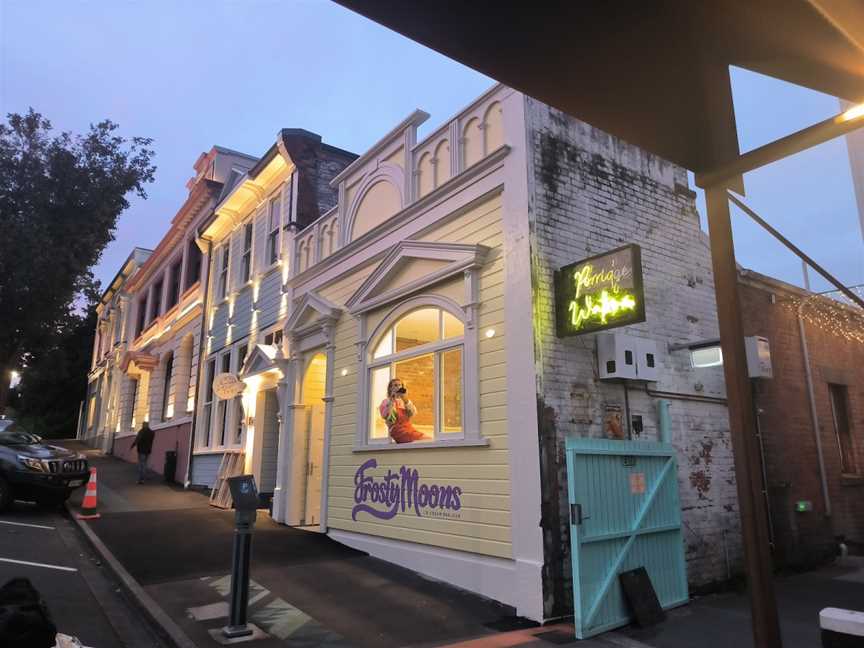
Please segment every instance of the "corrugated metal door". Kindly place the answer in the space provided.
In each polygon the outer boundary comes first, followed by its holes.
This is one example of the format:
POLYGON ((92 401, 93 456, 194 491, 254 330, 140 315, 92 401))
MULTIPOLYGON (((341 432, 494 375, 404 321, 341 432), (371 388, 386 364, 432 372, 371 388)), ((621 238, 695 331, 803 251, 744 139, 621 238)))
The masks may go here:
POLYGON ((628 623, 631 616, 617 576, 622 572, 645 566, 663 609, 686 603, 688 595, 674 448, 668 443, 576 438, 568 438, 566 445, 571 526, 571 555, 574 595, 574 616, 577 638, 585 638, 628 623))

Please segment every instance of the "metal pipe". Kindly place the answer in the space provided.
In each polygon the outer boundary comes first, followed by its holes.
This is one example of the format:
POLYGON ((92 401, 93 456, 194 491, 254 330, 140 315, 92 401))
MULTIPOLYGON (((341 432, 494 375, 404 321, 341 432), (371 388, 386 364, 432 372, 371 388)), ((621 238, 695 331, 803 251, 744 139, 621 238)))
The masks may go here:
POLYGON ((658 421, 659 441, 663 443, 671 443, 671 431, 670 402, 665 399, 660 399, 657 401, 658 417, 658 421))
POLYGON ((816 295, 811 295, 801 301, 797 310, 797 317, 806 381, 811 421, 816 446, 825 513, 825 517, 831 517, 832 513, 831 501, 827 481, 818 415, 815 399, 807 338, 802 314, 804 306, 816 295))
MULTIPOLYGON (((206 364, 206 358, 203 352, 205 340, 210 280, 210 267, 212 247, 212 240, 207 239, 206 266, 207 272, 201 274, 199 281, 204 282, 203 289, 201 324, 199 332, 198 364, 197 371, 196 385, 193 395, 193 405, 189 439, 189 444, 186 469, 184 479, 184 487, 188 488, 191 481, 191 473, 198 408, 198 398, 201 388, 202 369, 206 364)), ((193 358, 194 356, 194 345, 193 347, 193 358)))
POLYGON ((651 390, 646 383, 643 388, 648 396, 656 398, 668 398, 680 400, 710 403, 724 405, 728 405, 728 400, 725 398, 675 392, 651 390))
POLYGON ((752 392, 752 397, 754 405, 754 414, 756 425, 756 432, 759 443, 759 448, 762 471, 763 488, 768 524, 769 539, 772 549, 775 547, 775 541, 772 512, 768 490, 768 481, 764 441, 761 427, 760 416, 761 410, 758 405, 757 398, 756 385, 755 381, 750 381, 753 387, 752 392))
POLYGON ((630 410, 629 403, 629 392, 626 380, 622 380, 622 384, 624 391, 625 414, 627 426, 627 436, 628 440, 632 440, 632 430, 630 410))
MULTIPOLYGON (((810 257, 787 239, 777 230, 763 219, 753 210, 731 192, 727 192, 728 198, 747 215, 802 260, 805 264, 809 265, 855 304, 864 308, 864 300, 853 292, 810 257)), ((805 280, 809 285, 809 280, 805 271, 805 280)))

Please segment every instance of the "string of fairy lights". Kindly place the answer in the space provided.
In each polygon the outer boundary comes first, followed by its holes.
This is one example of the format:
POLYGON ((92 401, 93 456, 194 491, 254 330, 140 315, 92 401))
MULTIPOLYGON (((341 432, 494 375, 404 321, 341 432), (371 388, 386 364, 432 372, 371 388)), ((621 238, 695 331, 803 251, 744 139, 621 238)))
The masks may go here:
MULTIPOLYGON (((800 309, 801 317, 806 323, 823 331, 860 344, 864 344, 864 310, 856 305, 844 295, 837 290, 819 295, 813 294, 807 297, 783 300, 782 305, 791 310, 797 315, 800 309)), ((857 286, 850 288, 858 295, 864 297, 864 286, 857 286)))

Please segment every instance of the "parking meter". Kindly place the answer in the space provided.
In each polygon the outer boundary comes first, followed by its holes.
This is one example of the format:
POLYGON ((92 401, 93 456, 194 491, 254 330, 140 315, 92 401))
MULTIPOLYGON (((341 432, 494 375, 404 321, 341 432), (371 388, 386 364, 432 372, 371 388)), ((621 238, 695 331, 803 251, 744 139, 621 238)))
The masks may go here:
POLYGON ((246 620, 248 603, 249 581, 249 569, 252 531, 257 514, 258 494, 253 475, 242 475, 227 479, 235 509, 235 529, 232 559, 231 596, 229 624, 222 629, 222 633, 227 639, 253 635, 253 630, 247 626, 246 620))

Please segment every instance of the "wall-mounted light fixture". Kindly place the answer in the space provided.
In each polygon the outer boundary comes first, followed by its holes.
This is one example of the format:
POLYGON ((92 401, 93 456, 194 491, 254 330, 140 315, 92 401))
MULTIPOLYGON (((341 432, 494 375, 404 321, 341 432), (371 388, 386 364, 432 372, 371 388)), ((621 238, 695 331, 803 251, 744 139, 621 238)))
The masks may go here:
POLYGON ((494 328, 490 328, 485 331, 485 334, 486 338, 490 339, 494 337, 496 333, 496 332, 494 328))
POLYGON ((671 352, 685 349, 689 351, 690 363, 693 368, 706 368, 720 366, 723 364, 722 352, 719 338, 715 339, 703 340, 690 343, 674 344, 668 346, 668 351, 671 352))
POLYGON ((341 371, 341 376, 345 377, 348 373, 348 369, 347 368, 343 368, 341 371))

